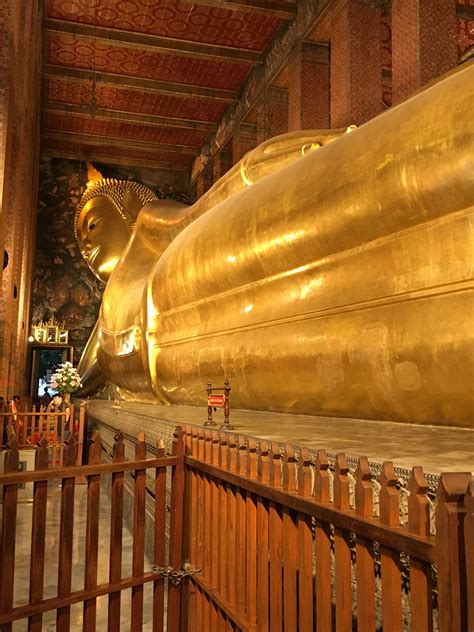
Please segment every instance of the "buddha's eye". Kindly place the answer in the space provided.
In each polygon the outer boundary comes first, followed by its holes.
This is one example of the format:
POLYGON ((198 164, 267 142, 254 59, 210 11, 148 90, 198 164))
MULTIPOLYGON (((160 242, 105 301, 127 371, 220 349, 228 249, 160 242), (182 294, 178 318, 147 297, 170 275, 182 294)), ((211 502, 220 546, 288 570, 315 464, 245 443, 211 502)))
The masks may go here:
POLYGON ((94 230, 97 226, 99 224, 100 220, 96 218, 92 218, 94 219, 89 220, 88 225, 88 227, 87 225, 89 231, 94 230))

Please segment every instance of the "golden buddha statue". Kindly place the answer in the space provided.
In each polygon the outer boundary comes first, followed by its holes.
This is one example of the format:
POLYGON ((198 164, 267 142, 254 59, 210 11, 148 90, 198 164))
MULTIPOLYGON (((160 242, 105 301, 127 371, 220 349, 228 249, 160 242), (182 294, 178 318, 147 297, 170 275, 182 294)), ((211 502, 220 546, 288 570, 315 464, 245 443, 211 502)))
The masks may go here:
MULTIPOLYGON (((82 376, 94 389, 104 378, 142 399, 152 394, 159 401, 180 404, 205 404, 207 381, 231 380, 233 407, 362 418, 472 425, 473 391, 471 386, 474 356, 472 326, 472 214, 474 198, 474 65, 470 64, 347 135, 346 130, 300 132, 276 137, 248 154, 191 207, 169 200, 149 201, 139 213, 134 230, 121 255, 118 236, 105 261, 89 246, 89 263, 109 273, 97 329, 80 364, 82 376)), ((85 204, 77 216, 77 235, 82 244, 97 227, 85 221, 85 204)), ((109 199, 99 202, 113 208, 109 199)))

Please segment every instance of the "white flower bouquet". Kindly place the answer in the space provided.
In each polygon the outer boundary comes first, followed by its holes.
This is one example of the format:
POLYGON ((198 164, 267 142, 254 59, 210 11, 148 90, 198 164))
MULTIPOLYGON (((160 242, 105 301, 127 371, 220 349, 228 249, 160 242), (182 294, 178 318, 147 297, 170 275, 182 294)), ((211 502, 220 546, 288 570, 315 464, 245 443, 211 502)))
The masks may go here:
POLYGON ((76 368, 74 368, 71 362, 67 362, 61 365, 51 377, 51 388, 55 389, 63 393, 72 393, 82 386, 79 374, 76 368))

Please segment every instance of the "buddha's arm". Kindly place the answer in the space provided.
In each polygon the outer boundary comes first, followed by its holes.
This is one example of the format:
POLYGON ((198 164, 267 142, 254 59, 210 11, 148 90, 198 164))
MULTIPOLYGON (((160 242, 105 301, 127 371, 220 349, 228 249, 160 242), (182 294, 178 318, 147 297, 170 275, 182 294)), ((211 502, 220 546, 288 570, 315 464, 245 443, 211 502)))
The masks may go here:
POLYGON ((104 387, 106 383, 106 379, 99 366, 97 360, 97 353, 99 346, 99 326, 97 321, 80 359, 78 370, 81 377, 82 387, 79 393, 82 396, 90 396, 96 394, 100 389, 104 387))

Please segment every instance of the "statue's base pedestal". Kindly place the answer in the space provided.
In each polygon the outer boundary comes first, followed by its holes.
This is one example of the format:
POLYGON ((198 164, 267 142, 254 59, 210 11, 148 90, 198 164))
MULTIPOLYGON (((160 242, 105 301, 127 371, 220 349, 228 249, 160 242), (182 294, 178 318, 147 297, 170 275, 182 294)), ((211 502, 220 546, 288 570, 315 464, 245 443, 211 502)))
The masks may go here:
MULTIPOLYGON (((230 421, 234 432, 281 443, 307 447, 311 450, 324 448, 333 455, 341 451, 352 457, 368 456, 371 462, 380 463, 386 460, 392 460, 395 466, 410 471, 414 465, 421 465, 427 473, 438 474, 442 471, 471 471, 473 467, 472 446, 474 442, 474 430, 462 428, 398 423, 394 422, 284 414, 269 412, 230 409, 230 421)), ((113 401, 94 399, 89 401, 89 418, 105 428, 119 429, 132 440, 140 430, 146 433, 148 445, 155 446, 158 440, 163 439, 166 449, 171 449, 174 428, 178 425, 190 424, 202 428, 207 415, 207 407, 179 406, 169 406, 121 401, 121 408, 114 408, 113 401)), ((232 430, 221 426, 223 417, 215 419, 219 430, 232 430)))

